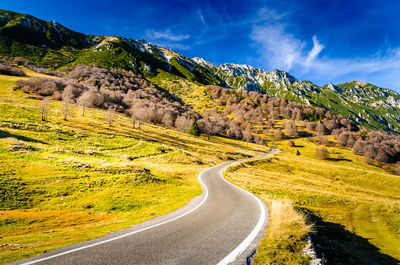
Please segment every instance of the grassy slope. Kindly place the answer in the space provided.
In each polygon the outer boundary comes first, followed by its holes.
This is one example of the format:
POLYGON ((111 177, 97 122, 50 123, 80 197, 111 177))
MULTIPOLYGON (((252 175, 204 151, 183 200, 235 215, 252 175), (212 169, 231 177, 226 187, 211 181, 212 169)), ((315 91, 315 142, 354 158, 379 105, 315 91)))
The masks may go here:
POLYGON ((205 110, 215 108, 217 107, 215 103, 207 92, 205 86, 184 79, 178 78, 173 78, 169 73, 163 72, 156 77, 151 79, 152 82, 156 84, 160 87, 167 90, 169 92, 176 95, 180 98, 188 105, 192 107, 197 111, 201 113, 205 110))
MULTIPOLYGON (((365 164, 363 158, 355 155, 348 148, 328 147, 332 159, 325 161, 318 160, 314 157, 317 146, 306 139, 297 139, 295 147, 287 147, 285 140, 277 147, 285 150, 271 158, 249 162, 233 168, 229 171, 228 178, 232 181, 265 198, 281 200, 288 199, 297 207, 303 211, 310 213, 311 220, 316 223, 316 246, 325 251, 327 264, 371 264, 373 260, 381 264, 398 264, 400 259, 400 177, 385 173, 383 169, 365 164), (295 155, 296 150, 301 152, 300 156, 295 155)), ((268 258, 262 256, 265 251, 261 248, 257 259, 262 260, 268 258)))
MULTIPOLYGON (((130 119, 121 114, 115 114, 114 121, 111 127, 105 122, 104 111, 97 109, 88 109, 84 118, 80 114, 80 110, 76 107, 73 116, 66 121, 62 120, 61 102, 52 102, 48 121, 42 123, 37 108, 39 101, 31 98, 26 94, 10 89, 18 78, 0 75, 0 246, 0 259, 2 264, 45 252, 54 248, 104 235, 114 230, 121 229, 171 211, 182 206, 195 196, 201 194, 201 189, 196 180, 197 174, 205 168, 227 160, 257 155, 267 151, 265 147, 212 136, 209 142, 204 137, 196 138, 177 131, 149 124, 143 125, 141 129, 132 129, 130 119)), ((31 75, 39 75, 31 72, 27 73, 31 75)))

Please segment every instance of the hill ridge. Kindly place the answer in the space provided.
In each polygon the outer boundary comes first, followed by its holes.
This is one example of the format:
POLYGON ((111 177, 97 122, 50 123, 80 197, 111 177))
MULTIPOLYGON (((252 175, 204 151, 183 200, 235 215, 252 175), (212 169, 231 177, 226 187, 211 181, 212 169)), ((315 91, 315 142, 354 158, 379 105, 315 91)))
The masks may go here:
POLYGON ((316 85, 312 82, 298 80, 286 71, 276 69, 270 72, 245 64, 224 63, 218 66, 199 57, 189 58, 170 49, 164 48, 141 39, 136 40, 117 36, 102 36, 88 35, 71 30, 54 21, 45 21, 32 16, 4 10, 0 10, 0 55, 8 57, 24 57, 35 62, 51 68, 61 68, 65 66, 74 66, 78 64, 95 65, 105 68, 115 68, 129 70, 139 73, 151 80, 155 79, 180 80, 197 83, 201 85, 217 85, 222 87, 259 92, 269 95, 311 105, 315 107, 321 107, 355 121, 368 128, 395 132, 400 133, 400 95, 395 91, 359 81, 352 81, 342 84, 335 85, 331 83, 321 86, 316 85))

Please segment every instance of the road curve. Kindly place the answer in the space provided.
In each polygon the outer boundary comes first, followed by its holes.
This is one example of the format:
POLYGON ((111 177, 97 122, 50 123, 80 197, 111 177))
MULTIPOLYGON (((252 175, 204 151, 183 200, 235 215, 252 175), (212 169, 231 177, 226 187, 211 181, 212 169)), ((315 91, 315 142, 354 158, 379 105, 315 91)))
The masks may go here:
MULTIPOLYGON (((248 159, 237 161, 227 162, 205 170, 199 174, 198 179, 203 189, 203 195, 195 198, 185 206, 173 212, 136 225, 130 228, 111 233, 106 236, 92 240, 60 248, 32 258, 13 263, 14 264, 55 264, 59 265, 74 264, 182 264, 246 264, 246 258, 253 253, 262 235, 268 219, 265 206, 260 199, 230 183, 223 178, 222 171, 233 163, 247 161, 248 159)), ((262 156, 277 152, 273 151, 262 156)))

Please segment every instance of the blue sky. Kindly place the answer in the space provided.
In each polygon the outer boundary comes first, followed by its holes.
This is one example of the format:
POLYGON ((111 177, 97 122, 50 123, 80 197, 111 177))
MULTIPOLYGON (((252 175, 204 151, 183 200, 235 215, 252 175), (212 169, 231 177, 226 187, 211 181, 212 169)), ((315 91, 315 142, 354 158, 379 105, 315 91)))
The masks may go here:
POLYGON ((398 16, 400 9, 400 0, 374 0, 346 1, 338 0, 324 1, 320 0, 298 1, 291 0, 269 1, 252 0, 210 1, 158 1, 154 0, 140 1, 82 1, 70 0, 58 5, 54 1, 46 0, 25 1, 14 0, 12 1, 1 1, 0 8, 26 13, 48 20, 56 20, 65 26, 77 31, 89 34, 106 35, 117 35, 137 39, 142 38, 162 46, 173 49, 189 57, 201 57, 217 65, 227 62, 252 65, 270 71, 276 68, 285 70, 302 80, 309 80, 321 85, 330 82, 337 84, 352 80, 359 80, 394 89, 400 92, 400 20, 398 16))

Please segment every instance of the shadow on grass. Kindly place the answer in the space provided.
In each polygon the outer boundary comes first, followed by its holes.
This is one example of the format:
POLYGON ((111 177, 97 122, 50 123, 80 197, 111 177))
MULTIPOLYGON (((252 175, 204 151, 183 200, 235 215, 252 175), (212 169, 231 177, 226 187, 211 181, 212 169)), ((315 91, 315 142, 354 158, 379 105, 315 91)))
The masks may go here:
POLYGON ((345 229, 344 226, 336 223, 326 222, 308 210, 303 208, 296 208, 299 210, 306 213, 309 217, 311 222, 314 223, 314 228, 315 232, 312 236, 312 240, 315 246, 317 253, 323 260, 325 264, 329 265, 334 264, 334 265, 343 264, 364 264, 369 265, 388 264, 399 264, 400 261, 388 255, 381 253, 377 247, 373 245, 365 238, 359 236, 345 229))
POLYGON ((328 160, 333 161, 339 162, 342 161, 352 162, 352 160, 344 158, 335 158, 329 157, 328 160))
POLYGON ((6 131, 0 130, 0 139, 2 138, 6 138, 10 137, 15 138, 19 140, 27 142, 38 143, 47 144, 47 143, 42 141, 27 137, 19 135, 12 134, 6 131))
POLYGON ((315 136, 311 133, 306 131, 300 131, 299 133, 299 137, 303 138, 306 137, 310 137, 315 136))

